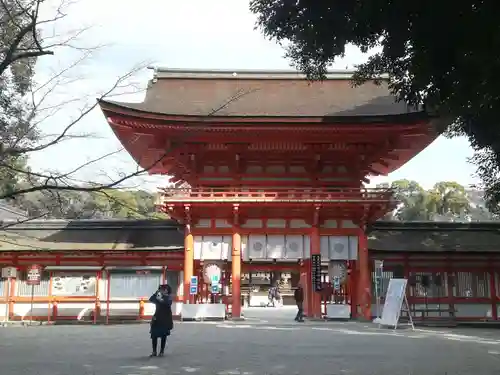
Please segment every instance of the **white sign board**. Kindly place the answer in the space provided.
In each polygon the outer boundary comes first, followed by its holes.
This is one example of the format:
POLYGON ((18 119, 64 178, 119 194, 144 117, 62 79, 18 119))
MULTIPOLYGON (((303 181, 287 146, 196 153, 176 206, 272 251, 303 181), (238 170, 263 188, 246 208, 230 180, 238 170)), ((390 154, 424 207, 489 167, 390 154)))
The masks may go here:
POLYGON ((2 278, 13 278, 17 277, 17 269, 14 267, 4 267, 6 268, 2 268, 2 272, 1 274, 2 278))
POLYGON ((381 325, 397 327, 400 316, 403 303, 406 299, 406 294, 407 279, 390 279, 387 291, 385 298, 385 302, 381 318, 378 323, 381 325))

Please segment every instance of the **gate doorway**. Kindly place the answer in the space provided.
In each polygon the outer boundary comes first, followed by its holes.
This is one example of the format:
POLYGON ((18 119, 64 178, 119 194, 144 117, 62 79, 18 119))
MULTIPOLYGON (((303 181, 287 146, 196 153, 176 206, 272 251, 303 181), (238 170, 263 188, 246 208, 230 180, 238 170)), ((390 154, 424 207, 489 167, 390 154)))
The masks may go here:
POLYGON ((273 263, 269 264, 249 263, 244 263, 242 269, 241 292, 245 307, 267 307, 269 300, 268 296, 270 288, 277 286, 279 290, 280 299, 275 306, 294 306, 295 302, 293 297, 294 289, 298 284, 300 280, 300 265, 296 263, 273 263))

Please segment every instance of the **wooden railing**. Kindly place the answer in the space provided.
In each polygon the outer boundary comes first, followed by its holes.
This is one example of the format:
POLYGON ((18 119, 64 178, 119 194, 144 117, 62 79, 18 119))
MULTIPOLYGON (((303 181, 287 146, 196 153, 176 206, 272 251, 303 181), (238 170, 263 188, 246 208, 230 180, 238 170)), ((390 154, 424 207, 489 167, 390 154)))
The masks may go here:
POLYGON ((295 188, 274 188, 270 189, 248 188, 241 189, 229 188, 219 188, 215 189, 203 188, 166 188, 161 190, 161 196, 159 204, 164 204, 180 202, 208 202, 212 201, 227 202, 363 202, 367 201, 374 202, 387 202, 393 200, 393 192, 389 189, 365 188, 295 188))

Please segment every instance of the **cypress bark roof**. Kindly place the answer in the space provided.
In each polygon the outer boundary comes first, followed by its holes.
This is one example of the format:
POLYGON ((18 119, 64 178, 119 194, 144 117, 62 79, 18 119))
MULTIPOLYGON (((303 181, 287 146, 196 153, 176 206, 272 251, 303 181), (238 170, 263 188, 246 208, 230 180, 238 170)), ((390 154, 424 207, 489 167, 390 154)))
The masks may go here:
MULTIPOLYGON (((1 223, 2 226, 9 225, 0 232, 0 251, 73 251, 77 250, 104 251, 114 250, 121 251, 129 250, 140 251, 178 251, 184 248, 183 226, 172 220, 54 220, 43 221, 35 220, 26 223, 14 225, 8 222, 1 223)), ((469 224, 425 222, 413 223, 385 222, 376 222, 369 228, 368 239, 369 249, 375 251, 428 252, 500 252, 500 223, 473 223, 469 224)))
POLYGON ((153 80, 149 83, 145 99, 142 103, 121 103, 109 102, 120 106, 140 111, 166 115, 258 117, 266 116, 289 117, 354 117, 400 115, 418 112, 402 102, 397 102, 388 89, 387 80, 383 79, 378 82, 370 82, 354 87, 351 81, 352 71, 332 71, 323 82, 310 82, 302 75, 295 71, 239 71, 217 70, 206 71, 200 70, 157 69, 153 80))
POLYGON ((126 250, 141 251, 174 251, 183 249, 183 227, 172 220, 82 220, 55 220, 41 221, 37 220, 10 226, 0 232, 0 251, 72 251, 76 250, 103 251, 115 250, 122 251, 126 250))
POLYGON ((500 223, 455 223, 425 222, 409 223, 387 222, 375 222, 369 232, 368 239, 369 249, 376 251, 426 252, 500 252, 500 223))

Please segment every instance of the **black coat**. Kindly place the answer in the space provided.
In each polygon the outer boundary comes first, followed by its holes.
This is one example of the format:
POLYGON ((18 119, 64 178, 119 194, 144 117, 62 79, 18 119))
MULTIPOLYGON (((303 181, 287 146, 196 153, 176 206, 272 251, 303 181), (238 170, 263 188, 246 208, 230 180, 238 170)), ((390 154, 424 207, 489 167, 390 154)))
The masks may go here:
POLYGON ((296 304, 302 304, 304 300, 304 290, 301 288, 303 287, 299 287, 295 289, 294 293, 294 297, 296 304))
POLYGON ((155 304, 155 312, 151 323, 152 329, 168 330, 169 331, 173 329, 173 325, 172 304, 172 300, 171 296, 161 298, 157 298, 157 294, 155 293, 150 297, 149 301, 155 304))

